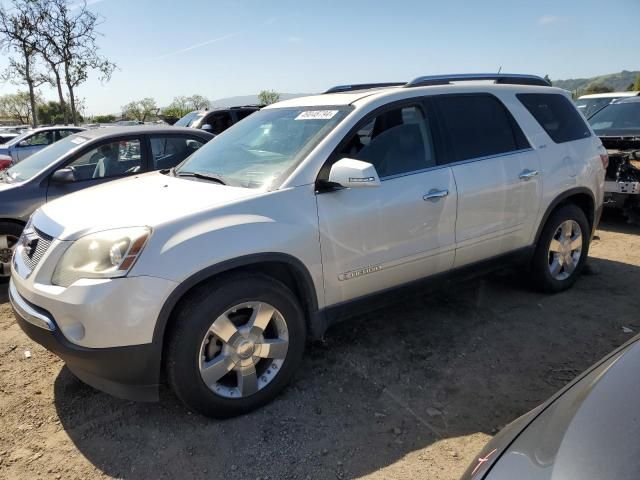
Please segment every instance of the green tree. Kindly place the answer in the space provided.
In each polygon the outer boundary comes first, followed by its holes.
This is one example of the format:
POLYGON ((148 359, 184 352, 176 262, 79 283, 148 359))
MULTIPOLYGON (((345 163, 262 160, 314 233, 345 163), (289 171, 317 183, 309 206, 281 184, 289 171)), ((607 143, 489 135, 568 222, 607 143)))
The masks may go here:
MULTIPOLYGON (((29 92, 18 92, 15 94, 10 94, 0 97, 0 117, 3 117, 11 119, 23 125, 27 125, 32 124, 33 116, 31 108, 32 102, 29 92)), ((42 102, 42 100, 40 96, 36 94, 34 101, 36 106, 42 102)))
POLYGON ((267 105, 278 102, 280 98, 280 94, 273 90, 263 90, 258 94, 259 103, 262 105, 267 105))
POLYGON ((602 84, 590 84, 584 89, 586 90, 582 93, 584 94, 588 94, 607 93, 611 92, 614 90, 612 88, 602 84))
POLYGON ((107 115, 100 115, 93 117, 93 121, 96 123, 112 123, 116 121, 116 117, 113 115, 109 114, 107 115))
POLYGON ((183 96, 175 97, 170 105, 162 110, 162 116, 171 119, 179 119, 188 113, 192 110, 190 107, 188 97, 183 96))
POLYGON ((122 107, 122 116, 129 119, 134 119, 143 122, 157 115, 159 110, 154 99, 149 97, 147 97, 140 100, 130 102, 122 107))
POLYGON ((188 103, 192 110, 201 110, 206 109, 210 107, 210 100, 203 96, 198 94, 195 94, 187 98, 188 103))
POLYGON ((633 83, 630 87, 632 87, 628 90, 635 91, 640 91, 640 74, 638 74, 635 79, 633 83))

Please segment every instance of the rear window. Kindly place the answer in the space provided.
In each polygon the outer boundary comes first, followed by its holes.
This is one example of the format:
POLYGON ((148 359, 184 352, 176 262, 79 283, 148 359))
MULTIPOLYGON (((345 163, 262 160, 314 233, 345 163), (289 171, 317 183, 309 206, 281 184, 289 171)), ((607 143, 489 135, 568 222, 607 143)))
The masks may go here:
POLYGON ((492 95, 481 94, 471 95, 449 95, 434 97, 444 129, 448 136, 452 151, 452 157, 448 161, 459 161, 507 153, 530 147, 520 128, 501 102, 492 95))
POLYGON ((551 138, 556 143, 562 143, 586 138, 592 135, 584 119, 578 112, 570 100, 563 95, 559 94, 539 94, 517 94, 517 97, 551 138))

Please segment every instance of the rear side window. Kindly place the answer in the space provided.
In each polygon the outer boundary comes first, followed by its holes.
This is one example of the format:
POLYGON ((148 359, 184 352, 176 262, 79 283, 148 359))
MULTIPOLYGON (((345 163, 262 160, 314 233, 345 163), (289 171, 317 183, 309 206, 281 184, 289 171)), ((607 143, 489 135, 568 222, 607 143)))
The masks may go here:
POLYGON ((466 95, 438 96, 433 98, 437 106, 445 136, 449 139, 451 151, 448 161, 453 162, 507 153, 530 147, 521 130, 511 115, 500 101, 491 95, 466 95))
POLYGON ((578 112, 569 99, 560 94, 517 94, 517 97, 556 144, 586 138, 592 135, 584 119, 578 112))

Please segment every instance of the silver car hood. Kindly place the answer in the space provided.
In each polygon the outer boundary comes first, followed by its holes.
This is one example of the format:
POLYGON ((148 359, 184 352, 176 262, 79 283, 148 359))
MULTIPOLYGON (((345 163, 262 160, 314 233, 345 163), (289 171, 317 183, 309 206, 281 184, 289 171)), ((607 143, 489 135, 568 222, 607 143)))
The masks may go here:
POLYGON ((224 186, 216 183, 179 178, 153 172, 110 182, 67 195, 46 204, 36 211, 33 217, 34 226, 50 236, 63 240, 74 240, 88 233, 122 227, 141 226, 156 227, 228 205, 261 194, 261 190, 224 186))
POLYGON ((493 480, 564 480, 633 479, 638 478, 640 467, 640 385, 638 379, 640 371, 640 342, 636 341, 601 364, 560 396, 524 429, 496 463, 485 478, 493 480))

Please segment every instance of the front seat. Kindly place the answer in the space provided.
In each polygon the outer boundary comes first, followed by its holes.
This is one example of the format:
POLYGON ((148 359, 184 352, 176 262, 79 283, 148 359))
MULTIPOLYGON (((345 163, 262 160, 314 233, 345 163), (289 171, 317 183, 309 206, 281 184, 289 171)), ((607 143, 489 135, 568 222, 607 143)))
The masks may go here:
POLYGON ((108 177, 117 176, 121 174, 120 163, 118 160, 117 155, 113 152, 114 151, 110 149, 102 152, 103 156, 97 163, 93 173, 92 178, 103 178, 108 177))

